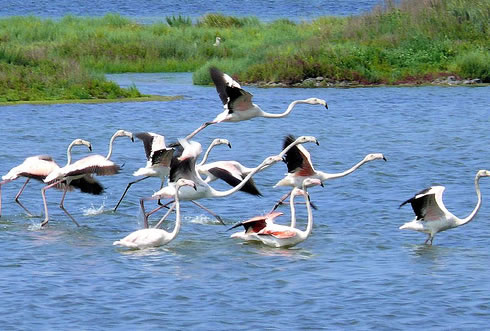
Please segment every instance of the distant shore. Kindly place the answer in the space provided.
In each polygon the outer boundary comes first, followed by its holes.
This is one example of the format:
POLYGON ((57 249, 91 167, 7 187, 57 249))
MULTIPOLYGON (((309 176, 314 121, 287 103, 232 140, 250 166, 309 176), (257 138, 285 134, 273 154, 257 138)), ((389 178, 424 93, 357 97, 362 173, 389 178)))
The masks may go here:
POLYGON ((193 84, 211 85, 208 68, 215 65, 241 83, 267 87, 327 87, 447 85, 459 85, 470 86, 490 83, 490 13, 490 3, 486 0, 402 0, 396 4, 390 1, 366 14, 349 17, 321 17, 312 21, 299 23, 284 19, 264 23, 253 17, 233 17, 210 13, 196 21, 184 16, 166 17, 164 21, 147 25, 113 14, 95 18, 67 16, 58 20, 43 19, 31 16, 0 18, 0 103, 63 100, 128 100, 143 97, 135 85, 124 89, 104 78, 104 74, 134 72, 193 72, 193 84))

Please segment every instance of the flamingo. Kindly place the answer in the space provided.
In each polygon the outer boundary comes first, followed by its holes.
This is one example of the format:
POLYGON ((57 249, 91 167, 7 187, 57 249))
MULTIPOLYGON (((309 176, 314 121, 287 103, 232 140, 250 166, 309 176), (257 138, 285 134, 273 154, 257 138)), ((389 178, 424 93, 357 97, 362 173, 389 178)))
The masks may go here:
POLYGON ((221 38, 217 36, 215 40, 215 44, 214 42, 213 46, 217 47, 219 46, 221 42, 221 38))
MULTIPOLYGON (((259 241, 268 246, 279 248, 280 247, 292 247, 306 240, 312 231, 313 221, 312 209, 309 196, 307 192, 307 186, 321 185, 321 180, 316 178, 308 178, 303 181, 302 189, 294 187, 291 193, 291 200, 290 204, 291 212, 291 226, 280 225, 273 222, 270 217, 263 220, 259 220, 252 222, 244 222, 247 224, 239 224, 245 227, 245 234, 248 235, 242 237, 242 233, 234 234, 236 237, 251 241, 259 241), (305 231, 300 230, 295 227, 296 223, 295 209, 294 200, 295 196, 300 194, 305 196, 305 200, 308 217, 307 227, 305 231)), ((275 216, 275 215, 279 216, 276 212, 272 212, 267 215, 275 216)))
POLYGON ((279 216, 283 215, 283 212, 275 212, 270 212, 264 215, 256 216, 252 218, 245 221, 239 222, 227 230, 230 230, 240 226, 244 226, 244 230, 239 232, 233 233, 229 238, 235 238, 247 241, 260 241, 256 234, 263 229, 271 223, 273 223, 275 218, 279 216))
MULTIPOLYGON (((327 180, 343 177, 350 174, 366 163, 375 160, 382 159, 386 162, 386 159, 383 154, 379 153, 368 154, 362 160, 346 171, 332 174, 317 170, 314 169, 309 152, 303 146, 300 145, 296 146, 292 146, 285 154, 284 162, 287 164, 288 174, 274 185, 274 188, 280 186, 290 186, 300 188, 306 178, 315 178, 320 179, 322 183, 327 180)), ((284 141, 284 146, 289 146, 294 140, 294 136, 288 135, 284 141)), ((287 193, 278 201, 272 210, 275 210, 291 193, 287 193)))
MULTIPOLYGON (((206 164, 200 164, 197 168, 200 175, 206 176, 205 181, 207 184, 218 179, 218 178, 223 180, 232 186, 236 185, 251 172, 253 171, 253 168, 246 167, 237 161, 228 160, 226 161, 218 161, 206 164)), ((301 136, 289 145, 285 147, 283 151, 279 154, 281 157, 287 153, 289 149, 298 144, 303 144, 307 142, 314 142, 318 145, 319 144, 316 138, 311 136, 301 136)), ((240 190, 253 195, 260 196, 262 195, 256 186, 252 178, 250 178, 240 190)))
POLYGON ((228 75, 222 72, 215 67, 210 67, 210 74, 220 98, 223 103, 224 111, 217 116, 212 121, 203 123, 202 125, 186 137, 186 141, 190 139, 199 132, 210 125, 222 122, 237 122, 251 119, 255 117, 278 118, 286 117, 297 104, 309 104, 313 105, 318 104, 322 105, 328 109, 328 106, 325 100, 317 98, 310 98, 303 100, 296 100, 290 103, 285 112, 278 114, 269 113, 264 111, 257 105, 252 102, 252 94, 242 89, 240 85, 228 75))
MULTIPOLYGON (((26 177, 27 179, 15 197, 15 202, 19 204, 27 213, 29 216, 33 216, 30 212, 19 200, 21 194, 31 179, 42 181, 53 171, 60 168, 58 164, 54 161, 52 157, 48 155, 39 155, 26 158, 23 163, 13 168, 4 176, 2 176, 2 180, 0 183, 0 217, 1 215, 1 186, 7 183, 17 179, 20 177, 26 177)), ((91 146, 89 142, 81 139, 74 139, 67 149, 67 166, 71 163, 71 151, 74 145, 86 145, 91 152, 91 146)), ((57 188, 63 188, 63 183, 60 183, 57 188)))
POLYGON ((428 237, 424 244, 432 245, 433 240, 436 233, 464 225, 472 221, 478 213, 482 203, 482 198, 480 190, 479 181, 481 177, 490 177, 490 171, 486 170, 479 170, 476 174, 474 181, 477 197, 477 203, 474 209, 466 218, 460 219, 446 209, 442 200, 442 196, 445 189, 445 186, 433 186, 419 192, 413 197, 403 202, 400 206, 410 203, 416 216, 413 220, 402 225, 398 229, 406 229, 420 232, 427 233, 428 237))
POLYGON ((179 195, 180 197, 179 189, 183 186, 190 186, 196 189, 196 185, 192 181, 184 179, 179 179, 175 184, 176 191, 175 198, 175 203, 173 207, 170 208, 176 208, 176 219, 174 228, 172 232, 168 232, 162 229, 154 228, 145 228, 133 232, 124 238, 113 243, 113 245, 118 245, 134 249, 144 249, 144 248, 161 246, 167 244, 176 237, 180 230, 181 224, 180 206, 179 195))
POLYGON ((165 144, 165 140, 164 136, 151 132, 142 132, 134 134, 137 138, 143 141, 147 162, 145 168, 140 168, 132 174, 135 176, 144 176, 144 177, 131 182, 127 186, 121 197, 113 210, 115 212, 131 186, 136 183, 152 177, 157 177, 161 179, 162 187, 165 179, 168 176, 170 168, 170 163, 174 152, 174 148, 167 148, 165 144))
MULTIPOLYGON (((198 142, 182 139, 180 142, 184 148, 182 155, 176 159, 170 170, 170 181, 168 185, 152 195, 150 198, 141 199, 141 206, 144 214, 144 200, 154 200, 164 198, 170 198, 174 196, 176 191, 175 187, 175 183, 178 179, 183 178, 194 181, 198 190, 191 190, 185 187, 182 190, 180 198, 184 201, 191 201, 206 198, 217 198, 229 196, 237 191, 244 186, 247 181, 257 172, 264 169, 281 160, 281 156, 277 155, 268 157, 241 181, 237 186, 225 191, 219 191, 214 189, 201 178, 197 172, 195 164, 197 156, 200 154, 202 148, 198 142)), ((165 217, 163 217, 156 226, 157 227, 164 221, 165 217)), ((147 218, 145 216, 145 227, 148 227, 147 218)))
MULTIPOLYGON (((99 195, 103 192, 103 188, 99 182, 92 176, 93 174, 102 175, 112 175, 119 172, 120 167, 110 160, 113 150, 113 143, 116 138, 124 136, 129 137, 134 142, 133 133, 123 130, 119 130, 114 133, 110 140, 108 153, 105 157, 98 154, 88 156, 62 168, 56 170, 49 174, 44 180, 47 185, 41 189, 44 204, 45 214, 45 218, 41 225, 44 226, 48 223, 49 217, 45 193, 47 189, 57 185, 65 180, 68 185, 74 181, 84 181, 84 187, 83 192, 99 195)), ((64 201, 67 190, 65 187, 59 206, 70 218, 78 227, 79 225, 69 212, 64 207, 64 201)))

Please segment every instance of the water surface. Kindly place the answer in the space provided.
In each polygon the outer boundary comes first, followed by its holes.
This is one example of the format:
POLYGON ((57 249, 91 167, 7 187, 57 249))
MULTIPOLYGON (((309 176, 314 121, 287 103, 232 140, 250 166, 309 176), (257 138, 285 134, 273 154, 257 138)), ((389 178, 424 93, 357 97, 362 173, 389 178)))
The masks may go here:
MULTIPOLYGON (((191 204, 183 203, 183 226, 178 237, 166 247, 132 252, 112 246, 112 242, 141 227, 138 199, 159 190, 160 183, 154 178, 133 186, 117 213, 110 212, 135 170, 145 165, 142 143, 122 138, 115 141, 113 159, 124 166, 120 175, 100 178, 107 192, 99 198, 77 192, 68 193, 65 204, 82 226, 77 229, 58 207, 61 192, 47 191, 52 220, 48 228, 39 230, 40 218, 30 218, 12 201, 23 180, 2 186, 3 212, 0 221, 0 265, 1 323, 5 329, 212 329, 394 329, 433 328, 475 329, 487 326, 490 321, 490 238, 490 179, 482 178, 483 207, 472 224, 436 235, 432 248, 423 245, 426 235, 397 229, 400 225, 414 217, 409 206, 398 210, 398 205, 419 190, 436 183, 446 186, 444 201, 451 212, 465 217, 477 203, 473 180, 476 170, 490 168, 488 142, 490 88, 458 87, 323 89, 262 89, 249 87, 257 103, 270 112, 282 112, 292 100, 315 96, 328 100, 329 110, 301 104, 285 119, 259 119, 238 123, 225 123, 207 128, 195 138, 206 147, 216 137, 228 138, 234 147, 218 146, 210 159, 234 159, 253 167, 267 156, 279 152, 285 134, 317 136, 321 146, 308 145, 315 167, 327 172, 342 172, 372 152, 383 152, 389 161, 372 161, 349 176, 309 190, 313 201, 320 208, 314 212, 314 228, 310 239, 292 249, 275 249, 233 241, 224 227, 191 204)), ((50 153, 61 165, 66 161, 65 150, 70 141, 78 137, 91 140, 95 153, 106 154, 110 136, 118 129, 159 132, 172 141, 185 135, 222 110, 214 86, 192 86, 190 74, 133 74, 108 76, 125 86, 134 83, 144 93, 185 96, 181 101, 161 102, 39 106, 23 105, 0 108, 0 171, 2 175, 29 155, 50 153)), ((286 172, 285 164, 277 164, 256 176, 262 199, 239 193, 225 199, 201 201, 231 224, 265 212, 288 190, 271 188, 286 172)), ((30 183, 21 201, 38 215, 42 214, 41 183, 30 183)), ((84 146, 73 149, 75 160, 87 154, 84 146)), ((306 212, 298 206, 299 224, 305 224, 306 212)), ((277 221, 288 223, 288 207, 280 208, 287 214, 277 221)), ((218 189, 227 189, 225 184, 215 183, 218 189)))

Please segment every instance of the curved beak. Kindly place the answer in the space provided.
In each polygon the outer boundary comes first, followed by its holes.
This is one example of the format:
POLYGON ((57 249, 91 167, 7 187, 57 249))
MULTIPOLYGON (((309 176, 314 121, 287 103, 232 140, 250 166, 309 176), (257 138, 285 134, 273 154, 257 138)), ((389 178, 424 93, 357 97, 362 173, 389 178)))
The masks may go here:
POLYGON ((319 143, 317 139, 315 142, 318 147, 319 145, 319 143))
POLYGON ((196 190, 194 191, 197 191, 197 187, 195 183, 191 186, 196 190))
POLYGON ((227 144, 230 149, 232 148, 232 146, 230 142, 227 143, 229 144, 227 144))
POLYGON ((133 134, 131 134, 130 138, 133 143, 135 141, 134 138, 133 134))
POLYGON ((325 183, 321 182, 320 186, 324 188, 324 184, 325 183))
POLYGON ((328 111, 328 105, 329 104, 325 103, 325 107, 328 111))
POLYGON ((92 151, 92 146, 91 143, 88 147, 89 151, 92 151))
POLYGON ((383 160, 386 161, 387 161, 386 157, 383 156, 383 160))

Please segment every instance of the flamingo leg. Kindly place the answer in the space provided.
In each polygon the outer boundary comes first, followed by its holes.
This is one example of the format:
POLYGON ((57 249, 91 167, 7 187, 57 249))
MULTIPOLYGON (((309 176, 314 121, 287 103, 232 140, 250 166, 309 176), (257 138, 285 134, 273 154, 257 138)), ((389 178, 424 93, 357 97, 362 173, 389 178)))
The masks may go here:
POLYGON ((276 210, 281 204, 283 204, 286 199, 290 196, 291 192, 290 192, 288 193, 287 193, 281 197, 279 201, 275 204, 271 211, 272 212, 276 210))
POLYGON ((116 205, 113 210, 113 212, 117 212, 116 211, 126 194, 129 189, 132 185, 148 178, 151 178, 148 176, 142 178, 129 183, 128 184, 124 192, 116 205))
POLYGON ((186 140, 188 140, 195 136, 198 133, 204 129, 208 126, 213 124, 220 123, 216 121, 209 121, 211 122, 206 122, 201 125, 200 127, 195 130, 190 134, 185 137, 186 140))
POLYGON ((24 209, 29 217, 33 217, 32 213, 20 202, 19 198, 26 186, 30 180, 28 177, 24 184, 19 191, 15 197, 15 201, 18 205, 24 209))
POLYGON ((48 185, 42 188, 41 190, 43 201, 44 206, 45 218, 43 222, 41 223, 41 227, 43 227, 48 224, 49 218, 48 209, 47 205, 46 196, 46 190, 55 186, 61 183, 63 181, 61 180, 48 185))
POLYGON ((433 238, 432 234, 429 234, 427 240, 423 243, 430 246, 431 246, 433 241, 434 236, 433 238))
POLYGON ((140 204, 144 219, 144 228, 148 228, 149 226, 148 221, 148 217, 162 208, 167 208, 167 207, 169 204, 174 202, 173 200, 166 204, 160 206, 154 209, 148 213, 145 213, 144 201, 151 200, 155 200, 155 198, 151 197, 147 198, 141 198, 140 200, 140 204))
POLYGON ((212 215, 223 225, 225 225, 225 224, 220 216, 215 213, 209 209, 198 203, 196 201, 190 200, 193 203, 197 206, 208 212, 208 213, 212 215))
POLYGON ((159 228, 161 225, 166 219, 168 217, 175 207, 176 203, 174 202, 170 208, 169 208, 167 212, 159 221, 154 227, 155 228, 159 228))
POLYGON ((60 202, 59 206, 70 218, 78 227, 80 226, 77 221, 73 218, 71 214, 65 209, 64 205, 64 201, 67 191, 69 187, 69 185, 67 184, 64 190, 62 198, 60 202))

